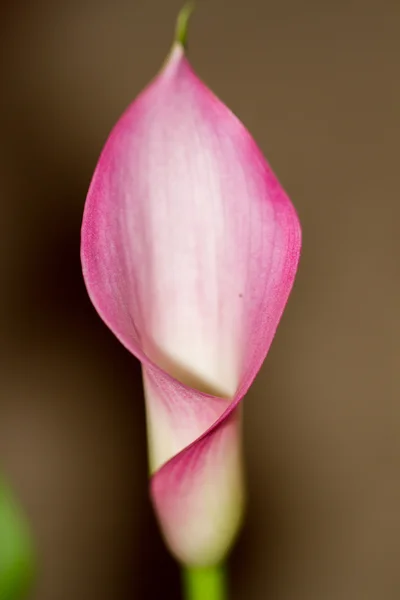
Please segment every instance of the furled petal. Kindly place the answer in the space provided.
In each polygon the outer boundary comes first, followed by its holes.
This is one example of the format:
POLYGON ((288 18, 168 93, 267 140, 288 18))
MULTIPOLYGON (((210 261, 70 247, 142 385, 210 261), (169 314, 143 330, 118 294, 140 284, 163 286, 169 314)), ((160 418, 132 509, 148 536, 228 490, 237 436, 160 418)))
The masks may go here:
POLYGON ((152 497, 165 537, 176 556, 186 564, 203 565, 218 562, 229 547, 241 517, 243 495, 240 442, 240 403, 266 356, 293 283, 300 251, 300 227, 293 207, 247 130, 195 75, 180 44, 176 43, 161 73, 130 106, 112 131, 97 165, 86 202, 82 231, 82 264, 88 292, 98 312, 120 341, 142 362, 147 406, 152 497))

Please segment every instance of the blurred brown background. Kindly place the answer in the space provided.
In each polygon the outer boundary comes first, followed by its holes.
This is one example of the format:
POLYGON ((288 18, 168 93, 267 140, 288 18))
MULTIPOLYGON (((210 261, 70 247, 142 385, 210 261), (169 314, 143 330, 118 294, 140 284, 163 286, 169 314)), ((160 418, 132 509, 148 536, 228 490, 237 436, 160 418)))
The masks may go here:
MULTIPOLYGON (((190 30, 190 58, 198 73, 252 131, 296 205, 303 225, 304 247, 297 283, 269 357, 245 403, 246 456, 249 484, 249 505, 246 525, 231 559, 234 600, 394 600, 400 597, 400 379, 398 369, 400 346, 399 191, 400 5, 397 1, 200 0, 190 30)), ((88 301, 79 268, 79 231, 84 200, 94 166, 108 132, 124 108, 158 70, 169 48, 180 0, 15 0, 0 5, 1 83, 0 196, 0 325, 0 460, 31 521, 42 569, 33 600, 179 599, 179 572, 161 542, 148 500, 144 413, 139 366, 107 331, 88 301)))

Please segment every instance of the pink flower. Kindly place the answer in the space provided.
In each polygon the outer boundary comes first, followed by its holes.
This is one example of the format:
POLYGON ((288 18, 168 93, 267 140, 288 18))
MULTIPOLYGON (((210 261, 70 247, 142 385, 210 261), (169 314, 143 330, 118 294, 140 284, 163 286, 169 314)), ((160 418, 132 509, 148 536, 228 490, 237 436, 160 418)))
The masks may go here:
POLYGON ((300 253, 300 226, 295 210, 248 131, 223 103, 202 83, 191 68, 180 42, 176 42, 162 71, 129 107, 112 131, 99 160, 86 201, 82 230, 82 261, 85 283, 94 306, 116 337, 142 362, 147 412, 152 499, 167 543, 177 558, 185 564, 203 566, 219 563, 230 547, 242 517, 244 491, 241 460, 241 402, 267 354, 293 283, 300 253))

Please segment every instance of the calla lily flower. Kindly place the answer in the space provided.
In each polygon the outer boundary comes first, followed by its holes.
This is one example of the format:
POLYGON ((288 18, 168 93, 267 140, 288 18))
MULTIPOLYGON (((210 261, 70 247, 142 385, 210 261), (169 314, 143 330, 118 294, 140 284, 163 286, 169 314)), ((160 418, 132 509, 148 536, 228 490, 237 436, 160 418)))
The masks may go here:
POLYGON ((226 555, 241 522, 244 498, 241 444, 241 402, 267 354, 293 284, 300 252, 300 227, 296 212, 255 142, 238 118, 206 87, 189 64, 181 38, 176 41, 160 73, 127 109, 112 131, 101 154, 88 193, 83 217, 81 255, 85 282, 94 307, 114 334, 142 364, 147 416, 152 499, 165 539, 174 555, 187 566, 217 565, 226 555))

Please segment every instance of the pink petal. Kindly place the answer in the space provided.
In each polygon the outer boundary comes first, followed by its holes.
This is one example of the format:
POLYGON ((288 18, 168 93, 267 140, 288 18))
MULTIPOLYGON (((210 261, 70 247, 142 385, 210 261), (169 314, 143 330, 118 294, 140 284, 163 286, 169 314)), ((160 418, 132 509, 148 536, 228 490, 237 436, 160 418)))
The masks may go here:
POLYGON ((300 253, 300 227, 294 208, 247 130, 195 75, 180 45, 176 44, 162 72, 129 107, 111 133, 96 168, 86 202, 82 230, 82 267, 88 291, 97 311, 121 342, 142 362, 147 405, 153 500, 167 541, 178 558, 189 564, 209 564, 220 560, 232 540, 240 520, 242 503, 239 402, 253 381, 269 349, 293 283, 300 253))

